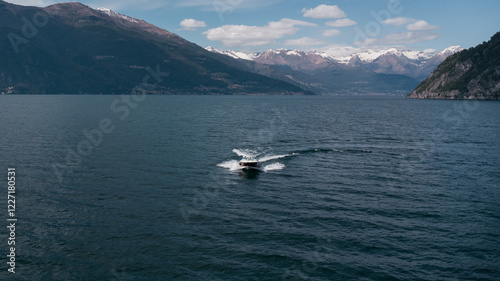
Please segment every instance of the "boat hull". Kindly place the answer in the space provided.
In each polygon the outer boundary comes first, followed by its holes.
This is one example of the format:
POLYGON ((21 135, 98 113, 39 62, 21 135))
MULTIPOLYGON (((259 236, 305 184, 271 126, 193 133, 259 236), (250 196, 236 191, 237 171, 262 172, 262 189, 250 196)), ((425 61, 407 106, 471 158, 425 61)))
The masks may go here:
POLYGON ((244 169, 259 169, 261 165, 260 166, 260 162, 240 162, 239 165, 244 169))

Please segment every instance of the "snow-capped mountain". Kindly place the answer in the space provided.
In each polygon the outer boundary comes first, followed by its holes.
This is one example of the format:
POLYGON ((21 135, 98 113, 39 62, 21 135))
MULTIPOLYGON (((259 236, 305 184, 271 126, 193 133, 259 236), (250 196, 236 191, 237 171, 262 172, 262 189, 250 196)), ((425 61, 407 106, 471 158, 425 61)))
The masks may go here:
POLYGON ((8 40, 0 40, 0 93, 17 94, 116 94, 120 93, 161 94, 270 94, 315 94, 282 79, 272 78, 252 72, 239 60, 212 53, 172 33, 141 20, 122 15, 107 9, 94 9, 78 2, 60 3, 43 8, 11 4, 0 0, 0 30, 12 30, 19 34, 26 25, 20 18, 28 17, 32 18, 33 14, 42 14, 51 19, 47 25, 39 30, 38 35, 29 37, 31 44, 11 45, 8 40))
POLYGON ((449 55, 457 53, 465 49, 459 46, 452 46, 450 47, 449 47, 444 50, 439 54, 441 54, 449 56, 449 55))
POLYGON ((406 75, 421 81, 430 75, 433 70, 450 55, 451 55, 464 49, 458 46, 452 46, 440 52, 430 49, 423 51, 418 51, 400 50, 393 48, 380 52, 375 56, 369 56, 364 53, 358 54, 366 67, 378 73, 397 74, 406 75))
POLYGON ((106 14, 110 16, 111 17, 119 18, 136 23, 137 22, 143 20, 140 20, 124 15, 117 13, 110 9, 106 8, 99 8, 95 9, 106 14))
POLYGON ((269 50, 265 52, 258 54, 254 59, 254 61, 262 64, 273 65, 285 65, 295 70, 310 70, 327 67, 332 64, 333 61, 318 54, 313 52, 307 52, 296 50, 279 49, 277 50, 269 50))
POLYGON ((438 53, 434 56, 427 60, 421 65, 416 73, 414 73, 414 77, 415 77, 419 80, 423 80, 429 76, 437 67, 437 66, 443 62, 444 62, 447 57, 464 50, 462 47, 458 46, 454 46, 447 48, 441 52, 438 53))
POLYGON ((286 65, 296 70, 301 69, 315 69, 329 66, 332 62, 352 66, 363 66, 378 73, 405 75, 420 80, 424 79, 442 62, 450 55, 463 50, 460 46, 452 46, 440 52, 433 49, 428 49, 423 51, 401 50, 395 48, 391 48, 383 50, 367 50, 343 57, 333 56, 325 52, 314 51, 310 52, 306 52, 299 50, 292 50, 284 49, 270 50, 260 53, 256 53, 248 54, 243 52, 231 51, 223 51, 208 47, 207 50, 227 55, 239 59, 252 60, 263 64, 276 65, 286 65))
POLYGON ((217 53, 229 56, 236 59, 253 60, 257 57, 258 57, 259 53, 246 53, 238 51, 232 51, 230 50, 224 51, 216 49, 210 46, 208 47, 205 48, 205 49, 211 52, 217 53))
POLYGON ((399 57, 405 57, 411 60, 418 61, 430 59, 438 53, 435 49, 430 49, 422 51, 400 50, 396 48, 391 48, 389 49, 376 51, 372 50, 368 50, 356 53, 349 56, 339 57, 334 56, 324 53, 324 56, 332 59, 340 63, 347 63, 354 57, 359 57, 361 61, 365 63, 369 63, 374 61, 380 57, 386 55, 393 55, 399 57))
POLYGON ((316 93, 325 94, 348 94, 395 93, 405 94, 412 90, 419 83, 415 79, 402 75, 390 75, 382 73, 378 73, 365 67, 359 58, 355 57, 347 64, 340 63, 332 59, 315 52, 306 52, 298 50, 279 49, 277 50, 269 50, 265 52, 257 54, 253 60, 239 60, 239 62, 247 66, 251 71, 292 82, 299 86, 316 93))
POLYGON ((177 39, 181 39, 179 36, 166 30, 165 30, 140 19, 130 17, 116 12, 110 9, 106 8, 98 8, 94 11, 97 11, 108 16, 115 22, 119 23, 120 25, 135 29, 146 30, 151 33, 158 35, 177 39))

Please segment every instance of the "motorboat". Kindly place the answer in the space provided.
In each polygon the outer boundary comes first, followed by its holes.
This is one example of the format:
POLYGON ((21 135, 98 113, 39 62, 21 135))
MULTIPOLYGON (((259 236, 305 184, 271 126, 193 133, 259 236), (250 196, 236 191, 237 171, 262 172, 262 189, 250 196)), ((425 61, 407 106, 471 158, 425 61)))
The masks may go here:
POLYGON ((239 165, 244 169, 259 169, 261 165, 260 161, 257 159, 253 157, 247 156, 242 156, 244 157, 240 160, 239 165))

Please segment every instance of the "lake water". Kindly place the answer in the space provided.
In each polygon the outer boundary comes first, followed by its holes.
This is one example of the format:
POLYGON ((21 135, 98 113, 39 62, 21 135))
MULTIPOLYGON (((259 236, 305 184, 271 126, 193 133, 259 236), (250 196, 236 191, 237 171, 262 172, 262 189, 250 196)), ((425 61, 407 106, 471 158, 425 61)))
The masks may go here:
MULTIPOLYGON (((2 265, 1 280, 500 280, 500 102, 407 100, 398 98, 376 98, 241 96, 159 96, 137 97, 99 96, 0 96, 0 158, 5 200, 7 196, 7 168, 16 168, 16 274, 9 273, 6 227, 0 234, 2 265), (262 159, 262 171, 248 174, 236 168, 243 153, 262 159)), ((4 224, 8 226, 7 203, 4 199, 4 224)))

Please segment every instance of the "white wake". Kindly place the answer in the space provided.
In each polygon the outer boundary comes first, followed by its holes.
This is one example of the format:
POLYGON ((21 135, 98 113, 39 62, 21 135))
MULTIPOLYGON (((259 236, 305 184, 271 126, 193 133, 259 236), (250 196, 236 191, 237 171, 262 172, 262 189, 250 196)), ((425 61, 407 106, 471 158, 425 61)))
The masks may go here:
MULTIPOLYGON (((287 157, 298 155, 298 153, 287 154, 277 155, 269 154, 271 155, 266 155, 253 150, 247 149, 233 149, 232 151, 236 154, 241 157, 248 156, 259 159, 258 160, 262 163, 268 162, 274 160, 281 159, 287 157)), ((244 168, 239 165, 239 160, 227 160, 227 161, 217 164, 217 166, 234 171, 242 170, 244 168)), ((267 165, 263 165, 259 170, 264 172, 282 170, 286 167, 283 163, 272 163, 267 165)))

